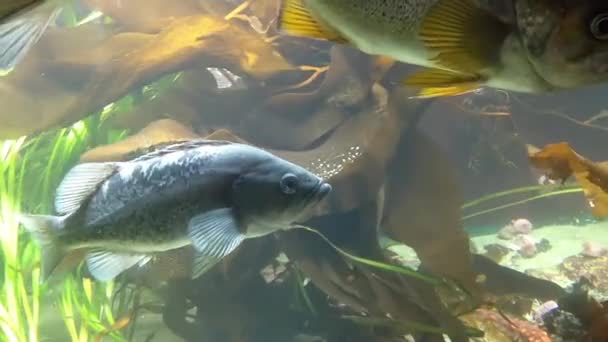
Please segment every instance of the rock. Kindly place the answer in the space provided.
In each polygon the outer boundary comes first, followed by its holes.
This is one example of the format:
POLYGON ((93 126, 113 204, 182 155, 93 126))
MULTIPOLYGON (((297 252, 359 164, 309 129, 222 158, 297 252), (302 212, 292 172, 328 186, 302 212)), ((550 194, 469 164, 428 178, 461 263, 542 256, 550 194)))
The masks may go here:
POLYGON ((594 296, 590 295, 589 286, 587 281, 583 280, 574 284, 571 293, 561 298, 558 302, 561 309, 574 315, 582 325, 585 332, 579 336, 584 338, 585 341, 608 341, 608 301, 600 302, 594 296))
POLYGON ((512 220, 508 225, 507 225, 501 229, 498 233, 498 238, 506 240, 510 240, 514 237, 518 235, 527 234, 531 233, 533 226, 529 220, 522 218, 512 220))
POLYGON ((511 295, 512 296, 504 296, 496 298, 496 307, 506 313, 513 315, 517 317, 523 317, 531 312, 532 308, 534 304, 534 299, 527 297, 511 295))
POLYGON ((585 330, 581 322, 571 313, 557 309, 551 311, 543 316, 543 325, 547 330, 555 339, 559 338, 563 341, 568 341, 572 340, 574 341, 578 338, 585 335, 585 330))
POLYGON ((594 242, 587 241, 582 244, 583 249, 580 253, 584 256, 591 257, 599 257, 604 256, 608 254, 608 249, 594 242))
POLYGON ((522 257, 527 258, 531 258, 535 256, 538 252, 537 244, 535 239, 529 235, 519 235, 513 242, 520 248, 519 253, 522 257))
POLYGON ((594 257, 589 257, 581 255, 575 255, 567 258, 560 264, 559 269, 566 277, 573 281, 578 281, 581 277, 585 277, 589 279, 595 289, 602 292, 608 292, 608 266, 608 256, 594 257))
POLYGON ((536 245, 538 252, 541 253, 549 251, 552 247, 550 241, 544 238, 542 238, 536 245))
POLYGON ((505 314, 504 316, 495 311, 486 309, 477 309, 476 311, 462 316, 461 319, 471 326, 484 331, 485 336, 476 341, 493 342, 533 341, 538 342, 552 342, 548 334, 539 327, 531 323, 505 314))
POLYGON ((493 244, 485 245, 484 248, 487 251, 483 254, 487 257, 491 259, 497 263, 500 263, 504 258, 506 256, 510 253, 510 249, 500 244, 495 243, 493 244))
POLYGON ((525 271, 525 273, 534 277, 551 281, 556 283, 561 286, 566 287, 572 283, 571 279, 566 276, 556 267, 552 267, 548 268, 541 268, 529 269, 525 271))
POLYGON ((515 235, 511 233, 511 227, 512 226, 508 225, 499 230, 500 231, 496 234, 499 239, 506 240, 511 240, 514 236, 515 235))
POLYGON ((538 324, 543 324, 546 315, 552 311, 558 309, 558 304, 554 300, 550 300, 550 301, 545 302, 540 305, 534 310, 533 315, 534 321, 538 324))

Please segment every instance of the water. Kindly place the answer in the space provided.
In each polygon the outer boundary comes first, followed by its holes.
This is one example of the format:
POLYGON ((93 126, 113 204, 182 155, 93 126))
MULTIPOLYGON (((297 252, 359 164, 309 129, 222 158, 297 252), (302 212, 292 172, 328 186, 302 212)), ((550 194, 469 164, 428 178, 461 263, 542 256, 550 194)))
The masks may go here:
MULTIPOLYGON (((399 87, 399 82, 413 67, 392 63, 345 46, 278 35, 274 23, 279 1, 254 1, 247 7, 237 0, 138 1, 88 0, 71 5, 16 69, 0 79, 1 162, 0 205, 1 260, 0 341, 211 341, 216 342, 355 341, 400 341, 407 337, 440 341, 441 333, 459 331, 457 315, 473 333, 486 332, 475 341, 529 341, 530 335, 549 341, 533 317, 540 304, 559 298, 562 309, 551 315, 570 315, 577 282, 584 276, 593 297, 600 301, 608 297, 607 257, 601 248, 608 248, 608 225, 597 216, 605 200, 598 178, 590 184, 571 179, 563 185, 538 185, 545 171, 532 166, 526 145, 543 146, 566 141, 577 153, 597 163, 608 159, 608 139, 603 86, 532 96, 487 89, 472 94, 430 101, 409 99, 410 91, 399 87), (157 255, 149 265, 133 268, 111 283, 93 281, 83 261, 84 252, 71 254, 62 265, 57 283, 39 286, 39 249, 17 225, 18 212, 51 213, 54 191, 68 169, 79 162, 126 160, 159 143, 210 136, 211 138, 243 141, 266 148, 327 178, 335 189, 331 196, 301 223, 322 233, 299 229, 251 240, 201 278, 189 280, 193 250, 185 248, 157 255), (497 237, 513 219, 526 218, 534 228, 528 233, 511 232, 511 240, 497 237), (474 309, 487 301, 482 292, 493 295, 491 309, 474 309), (586 199, 579 185, 595 194, 586 199)), ((588 331, 605 323, 596 317, 572 329, 546 320, 542 323, 556 341, 577 341, 588 331)), ((602 167, 587 163, 583 171, 602 176, 602 167)))

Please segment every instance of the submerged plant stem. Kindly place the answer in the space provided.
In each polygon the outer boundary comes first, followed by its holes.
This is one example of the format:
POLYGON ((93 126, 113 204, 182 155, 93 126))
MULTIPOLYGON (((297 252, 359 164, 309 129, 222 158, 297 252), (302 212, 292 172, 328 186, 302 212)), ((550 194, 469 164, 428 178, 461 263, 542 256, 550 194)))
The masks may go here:
POLYGON ((514 206, 522 204, 539 199, 551 197, 559 195, 574 193, 582 192, 584 190, 580 188, 568 188, 538 195, 527 198, 521 200, 508 203, 495 207, 480 211, 465 216, 461 219, 465 220, 503 209, 514 206))
POLYGON ((356 316, 342 316, 342 318, 347 319, 359 324, 374 326, 381 326, 389 328, 398 328, 405 333, 418 332, 422 332, 441 335, 445 333, 444 329, 412 321, 396 320, 392 320, 381 318, 376 318, 356 316))
MULTIPOLYGON (((529 186, 516 188, 498 192, 483 196, 477 199, 468 202, 462 205, 462 209, 467 209, 467 208, 479 205, 485 202, 503 197, 517 194, 522 193, 538 191, 542 190, 547 187, 543 185, 535 185, 533 186, 529 186)), ((560 190, 579 188, 578 186, 574 185, 569 185, 571 186, 566 186, 556 191, 562 191, 560 190)))
POLYGON ((295 278, 296 276, 297 287, 307 307, 312 315, 316 316, 317 314, 316 310, 312 301, 308 295, 304 284, 304 279, 302 276, 301 272, 297 269, 294 268, 295 278))
POLYGON ((364 265, 369 266, 391 272, 397 273, 416 278, 433 285, 439 285, 442 281, 422 274, 413 269, 403 266, 393 265, 380 262, 355 256, 343 250, 331 242, 330 240, 317 230, 304 226, 296 225, 294 228, 304 229, 319 236, 334 249, 339 253, 351 260, 364 265))

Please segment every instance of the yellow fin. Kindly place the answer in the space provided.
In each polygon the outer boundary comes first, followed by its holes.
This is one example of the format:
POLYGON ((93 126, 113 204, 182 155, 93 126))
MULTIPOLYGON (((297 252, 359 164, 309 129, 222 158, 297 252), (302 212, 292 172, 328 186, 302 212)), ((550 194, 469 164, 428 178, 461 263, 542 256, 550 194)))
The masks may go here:
POLYGON ((321 39, 341 43, 345 43, 348 41, 339 35, 340 34, 318 22, 304 4, 302 0, 283 0, 278 20, 279 29, 291 35, 309 38, 321 39))
POLYGON ((419 91, 417 95, 412 96, 411 98, 421 98, 419 99, 450 96, 454 96, 466 94, 474 91, 480 88, 479 86, 473 85, 468 86, 460 85, 461 86, 438 88, 425 88, 419 91))
POLYGON ((414 98, 427 98, 445 96, 453 96, 468 93, 478 89, 482 87, 484 82, 484 78, 477 74, 467 73, 456 73, 451 71, 438 69, 425 69, 407 78, 404 82, 405 85, 422 88, 414 98))
POLYGON ((431 60, 441 66, 450 69, 465 72, 475 73, 499 63, 500 57, 500 50, 505 39, 509 33, 509 27, 495 16, 478 6, 471 0, 438 0, 436 4, 429 10, 422 21, 419 33, 420 39, 429 50, 437 52, 437 55, 431 60))

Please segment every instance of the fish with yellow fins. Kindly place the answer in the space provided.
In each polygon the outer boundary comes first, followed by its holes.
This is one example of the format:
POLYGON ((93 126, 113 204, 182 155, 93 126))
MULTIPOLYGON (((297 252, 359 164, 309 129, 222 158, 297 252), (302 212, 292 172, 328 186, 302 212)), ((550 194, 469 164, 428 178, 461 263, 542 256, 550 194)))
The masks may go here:
POLYGON ((463 94, 485 86, 525 93, 542 93, 600 83, 608 80, 608 2, 601 0, 508 0, 513 13, 502 16, 472 0, 283 0, 279 21, 279 29, 289 35, 320 39, 349 44, 369 54, 388 56, 401 62, 426 67, 405 80, 404 84, 419 88, 419 97, 445 96, 463 94))

